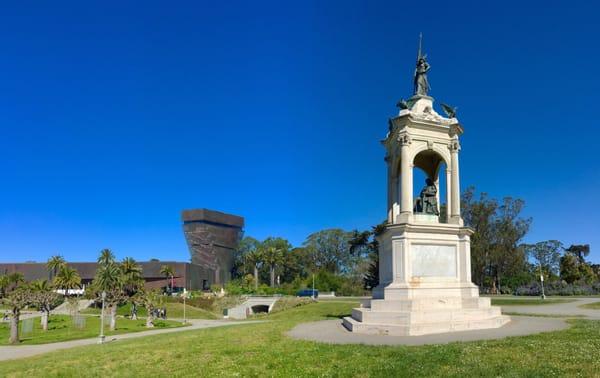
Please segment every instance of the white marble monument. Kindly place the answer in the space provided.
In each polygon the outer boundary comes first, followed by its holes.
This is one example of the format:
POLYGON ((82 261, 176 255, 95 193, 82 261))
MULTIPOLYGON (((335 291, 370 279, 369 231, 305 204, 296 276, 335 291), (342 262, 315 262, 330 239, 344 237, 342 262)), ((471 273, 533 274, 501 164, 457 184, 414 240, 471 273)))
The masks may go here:
POLYGON ((446 108, 450 118, 440 116, 433 108, 433 98, 427 96, 428 85, 427 78, 418 78, 418 71, 415 75, 415 95, 409 101, 399 103, 401 109, 399 115, 390 120, 389 131, 383 143, 386 149, 386 160, 388 167, 388 224, 385 230, 378 238, 380 247, 379 263, 380 285, 373 290, 373 299, 364 302, 361 307, 353 310, 351 317, 344 318, 343 324, 349 331, 368 334, 417 335, 501 327, 511 319, 501 314, 499 307, 491 307, 489 298, 480 298, 477 286, 471 282, 470 250, 470 237, 474 231, 464 226, 460 211, 459 156, 460 147, 459 138, 464 131, 451 108, 446 108), (420 187, 424 183, 413 183, 413 168, 422 169, 436 186, 436 200, 431 201, 437 209, 427 212, 419 211, 413 198, 413 185, 420 187), (439 215, 440 175, 445 174, 447 214, 442 220, 439 215))

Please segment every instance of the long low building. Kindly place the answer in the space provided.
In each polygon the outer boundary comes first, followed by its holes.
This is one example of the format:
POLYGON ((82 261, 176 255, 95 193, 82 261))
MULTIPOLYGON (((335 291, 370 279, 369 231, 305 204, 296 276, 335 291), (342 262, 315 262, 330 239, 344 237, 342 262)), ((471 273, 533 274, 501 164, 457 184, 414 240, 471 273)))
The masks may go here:
MULTIPOLYGON (((185 262, 151 260, 153 261, 149 261, 139 262, 145 283, 145 287, 149 289, 154 288, 164 288, 171 285, 170 280, 160 273, 162 266, 166 265, 172 267, 174 271, 173 286, 175 290, 180 290, 185 287, 189 290, 207 290, 213 282, 214 272, 199 265, 185 262)), ((52 274, 47 268, 46 263, 30 262, 24 263, 0 263, 0 275, 17 272, 22 273, 26 281, 31 281, 39 279, 50 279, 52 274)), ((77 270, 82 280, 82 285, 88 285, 94 278, 98 265, 96 262, 68 262, 68 266, 77 270)))

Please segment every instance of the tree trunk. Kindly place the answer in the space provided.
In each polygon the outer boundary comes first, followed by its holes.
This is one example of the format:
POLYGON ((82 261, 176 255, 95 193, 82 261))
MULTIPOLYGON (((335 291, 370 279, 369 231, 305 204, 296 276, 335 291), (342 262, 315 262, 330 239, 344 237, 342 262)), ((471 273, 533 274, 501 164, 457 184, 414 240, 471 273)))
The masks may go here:
POLYGON ((254 285, 256 291, 258 288, 258 269, 256 265, 254 267, 254 285))
POLYGON ((116 328, 116 318, 117 308, 117 304, 113 304, 110 308, 110 331, 114 331, 116 328))
POLYGON ((271 265, 270 268, 270 283, 271 287, 274 287, 275 285, 275 269, 274 265, 271 265))
POLYGON ((48 329, 49 311, 45 310, 43 310, 41 318, 41 324, 43 331, 47 331, 48 329))
POLYGON ((152 313, 153 309, 149 308, 147 310, 148 313, 146 319, 146 327, 148 328, 152 328, 154 327, 153 320, 154 320, 153 315, 152 313))
POLYGON ((11 344, 15 344, 19 343, 18 326, 19 322, 20 312, 13 312, 11 317, 10 326, 10 332, 9 343, 11 344))
POLYGON ((136 320, 138 319, 137 314, 137 305, 134 303, 132 303, 132 309, 131 318, 132 320, 136 320))

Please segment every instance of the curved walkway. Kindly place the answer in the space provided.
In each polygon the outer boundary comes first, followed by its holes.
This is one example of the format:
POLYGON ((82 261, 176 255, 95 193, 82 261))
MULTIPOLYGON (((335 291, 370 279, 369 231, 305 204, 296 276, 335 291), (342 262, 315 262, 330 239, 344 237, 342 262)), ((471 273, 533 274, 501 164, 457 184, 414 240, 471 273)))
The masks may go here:
POLYGON ((562 330, 569 327, 564 318, 575 316, 590 319, 600 319, 600 310, 584 309, 577 306, 589 303, 598 302, 600 298, 566 298, 575 300, 573 302, 542 305, 508 305, 502 306, 502 312, 524 314, 543 315, 548 317, 521 316, 511 315, 511 322, 499 328, 493 329, 466 331, 414 336, 367 335, 349 332, 342 324, 342 320, 329 320, 300 324, 287 333, 291 338, 335 344, 399 345, 412 345, 443 344, 453 342, 500 339, 512 336, 522 336, 539 333, 562 330))
MULTIPOLYGON (((59 350, 80 346, 98 344, 98 338, 92 338, 45 344, 35 345, 0 346, 0 361, 14 359, 23 358, 59 350)), ((151 330, 117 335, 106 336, 105 343, 110 343, 114 341, 168 333, 189 331, 193 330, 234 325, 258 323, 262 321, 244 321, 210 320, 199 320, 189 319, 190 326, 176 328, 151 330)))
POLYGON ((517 313, 522 314, 543 314, 549 316, 557 316, 566 317, 573 316, 584 317, 592 319, 600 319, 600 310, 579 308, 580 305, 596 302, 600 302, 600 298, 583 298, 561 297, 565 299, 574 300, 573 302, 563 303, 559 303, 544 305, 510 305, 500 306, 503 312, 517 313))
POLYGON ((500 339, 511 336, 522 336, 537 333, 561 330, 569 328, 564 319, 532 317, 511 316, 511 321, 503 327, 491 329, 455 332, 414 336, 369 335, 349 332, 342 324, 342 320, 329 320, 300 324, 287 333, 291 338, 335 344, 395 345, 414 345, 443 344, 452 342, 500 339))

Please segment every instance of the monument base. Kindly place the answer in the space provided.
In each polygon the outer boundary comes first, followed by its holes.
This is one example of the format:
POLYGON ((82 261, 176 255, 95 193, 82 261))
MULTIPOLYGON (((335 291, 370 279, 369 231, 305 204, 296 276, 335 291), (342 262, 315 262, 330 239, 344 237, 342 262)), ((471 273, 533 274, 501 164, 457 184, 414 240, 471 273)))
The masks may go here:
POLYGON ((499 307, 493 307, 489 298, 480 298, 477 286, 472 283, 470 277, 470 229, 454 224, 432 224, 428 218, 421 223, 399 224, 390 225, 378 239, 380 247, 380 285, 373 290, 373 299, 365 301, 360 308, 353 309, 351 317, 344 318, 343 323, 349 331, 368 334, 384 334, 401 336, 420 335, 501 327, 510 321, 510 317, 502 315, 499 307))

